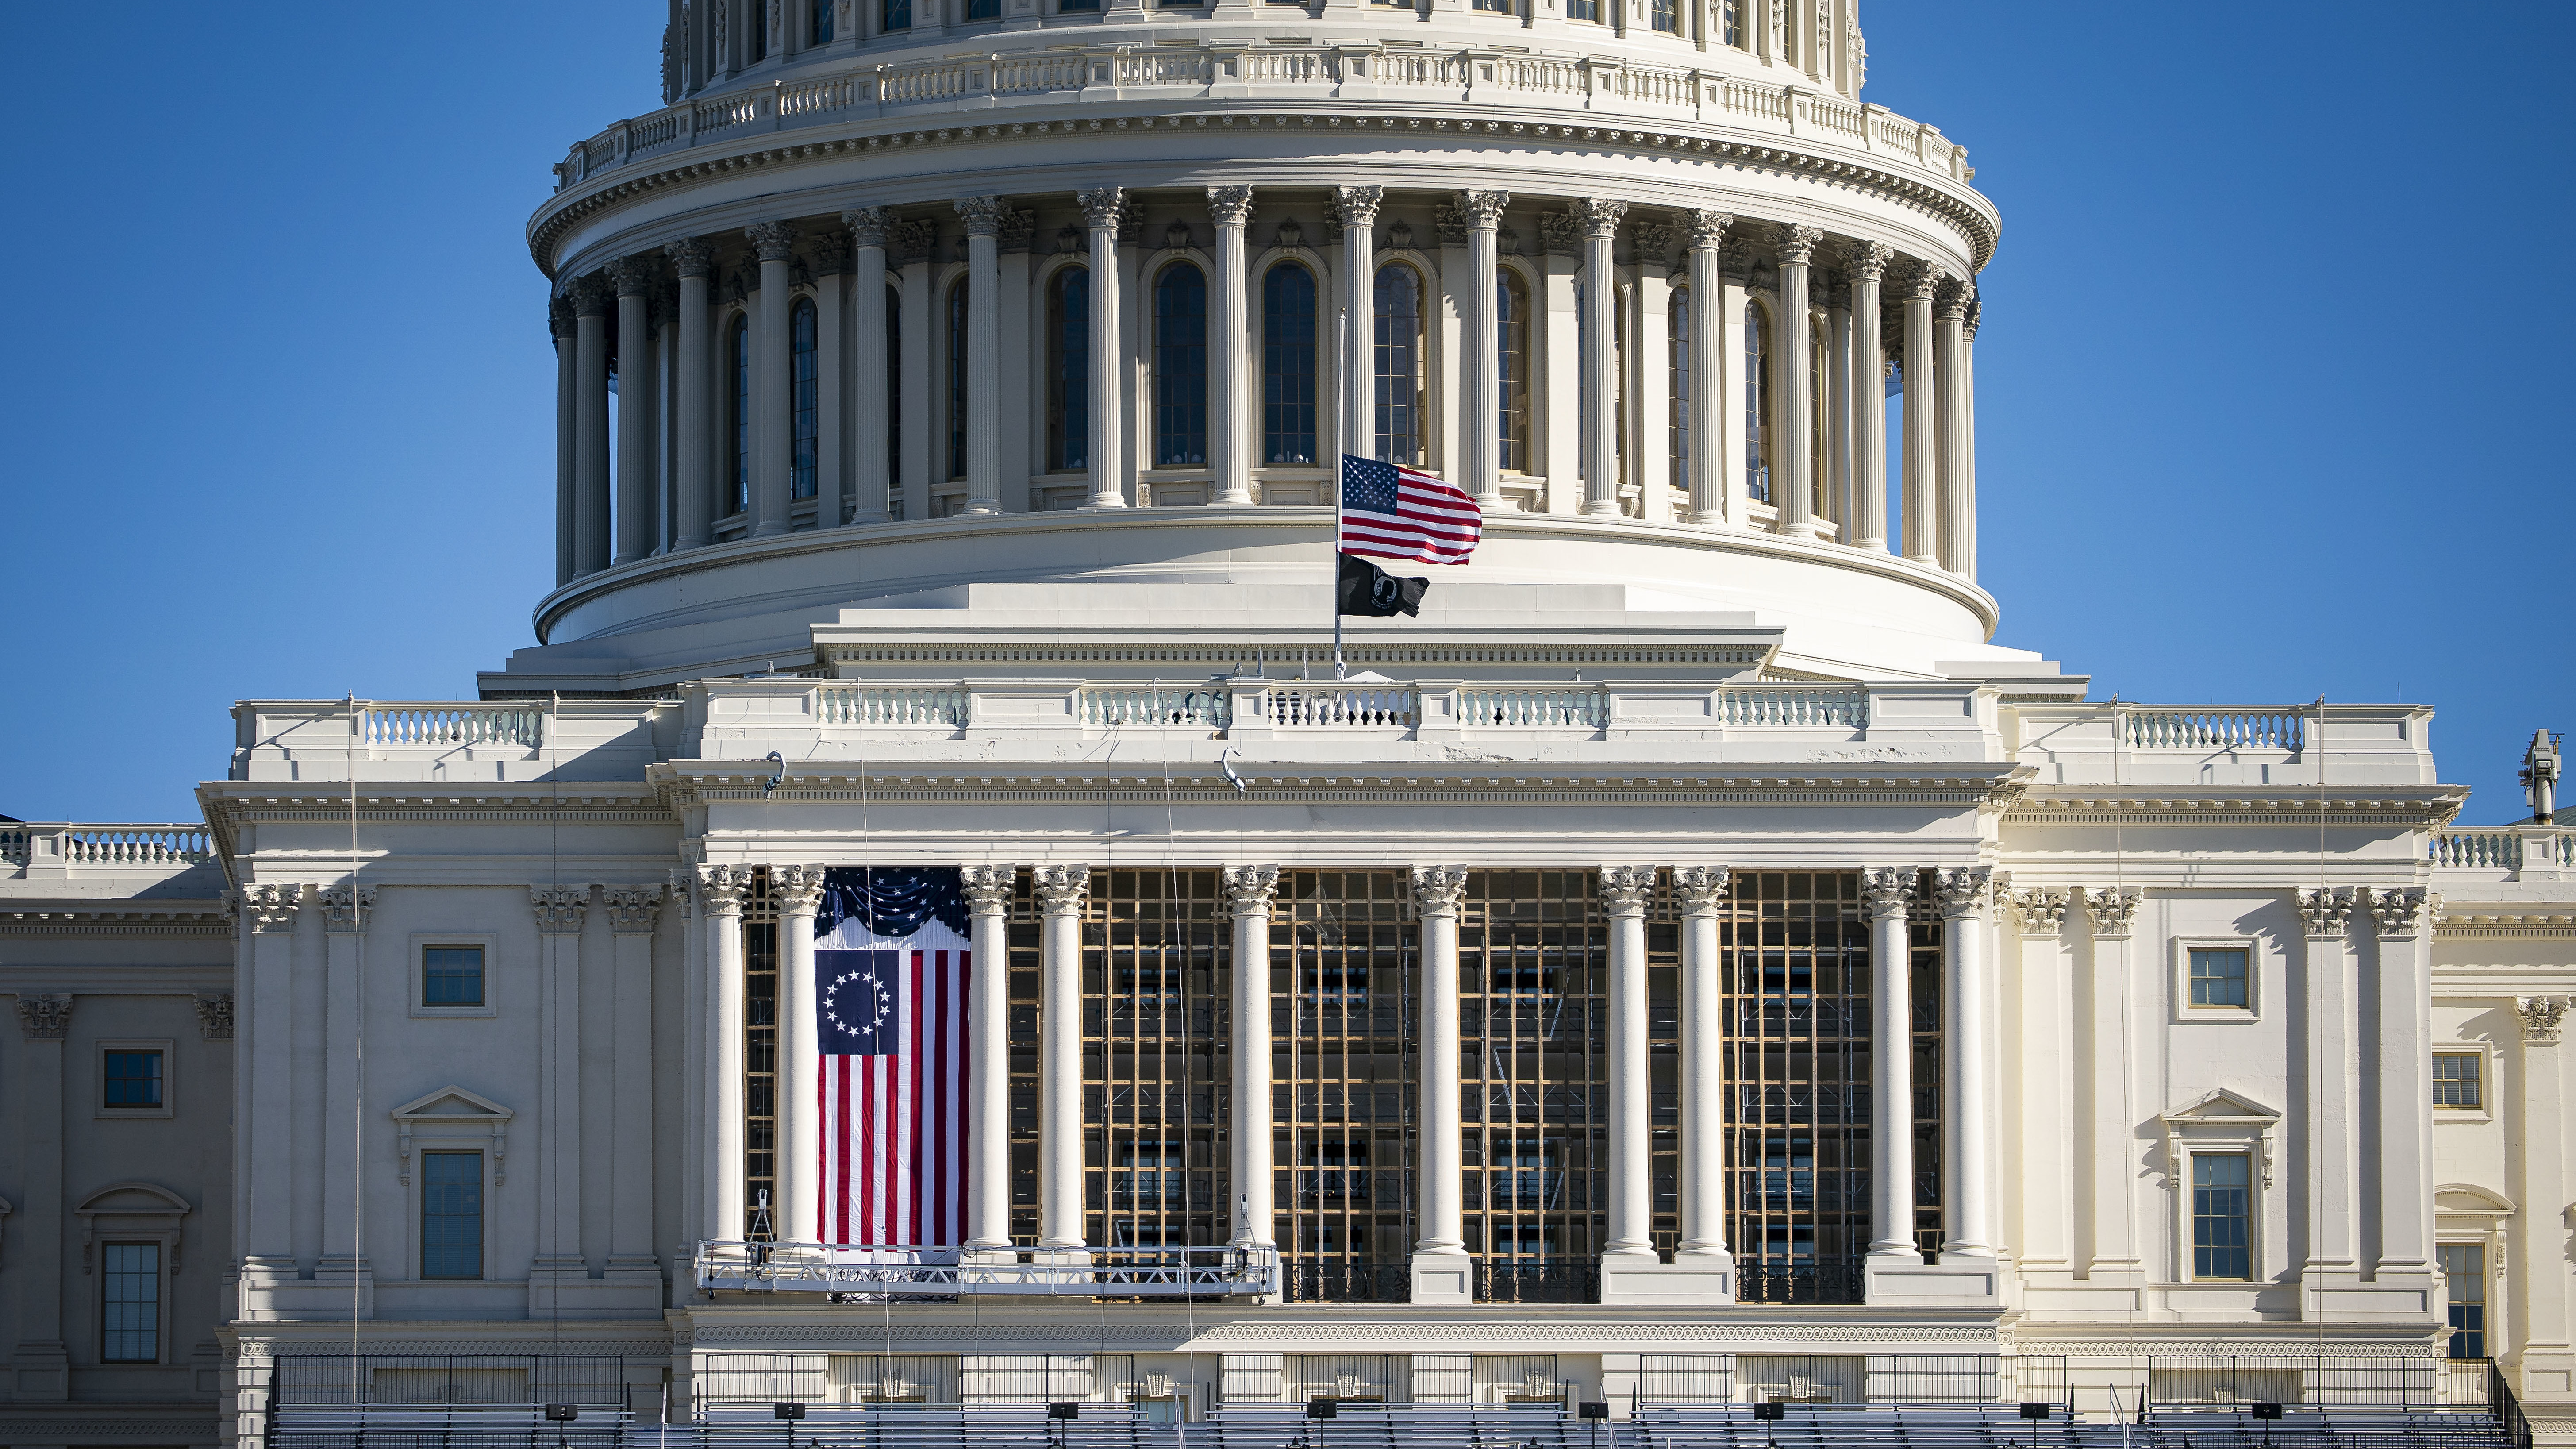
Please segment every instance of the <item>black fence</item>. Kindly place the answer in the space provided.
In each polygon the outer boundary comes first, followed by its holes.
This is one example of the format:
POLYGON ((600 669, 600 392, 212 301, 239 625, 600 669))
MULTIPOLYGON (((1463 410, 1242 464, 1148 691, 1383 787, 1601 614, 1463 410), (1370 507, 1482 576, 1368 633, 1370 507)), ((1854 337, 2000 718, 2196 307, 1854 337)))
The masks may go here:
POLYGON ((1283 1293, 1289 1302, 1408 1303, 1411 1271, 1407 1265, 1299 1262, 1292 1260, 1283 1265, 1283 1293))
POLYGON ((268 1375, 271 1407, 417 1406, 511 1406, 566 1404, 606 1410, 625 1406, 623 1361, 620 1357, 517 1354, 401 1355, 294 1354, 275 1357, 268 1375))
POLYGON ((1475 1301, 1487 1303, 1558 1304, 1587 1304, 1599 1301, 1599 1270, 1594 1263, 1481 1261, 1477 1264, 1475 1301))
POLYGON ((1861 1304, 1865 1295, 1865 1269, 1859 1260, 1789 1265, 1772 1265, 1741 1257, 1737 1260, 1738 1302, 1750 1304, 1861 1304))

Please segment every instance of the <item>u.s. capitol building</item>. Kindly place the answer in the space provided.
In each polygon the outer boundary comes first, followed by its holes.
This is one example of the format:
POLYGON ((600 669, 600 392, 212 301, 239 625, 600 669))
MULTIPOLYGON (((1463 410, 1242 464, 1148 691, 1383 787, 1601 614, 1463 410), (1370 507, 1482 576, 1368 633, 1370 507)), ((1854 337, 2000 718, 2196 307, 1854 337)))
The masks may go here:
POLYGON ((2576 1416, 2561 1012, 2576 987, 2576 834, 2551 824, 2554 741, 2534 741, 2528 823, 2458 830, 2422 705, 2142 705, 2004 644, 1977 566, 1976 283, 1999 228, 1958 143, 1862 99, 1866 52, 1850 0, 694 0, 671 11, 660 107, 572 146, 528 228, 558 359, 557 574, 522 648, 462 702, 247 701, 198 823, 0 825, 0 990, 17 994, 0 1143, 0 1321, 13 1322, 0 1441, 47 1445, 247 1442, 288 1393, 435 1394, 533 1401, 579 1360, 640 1418, 771 1403, 1078 1404, 1166 1419, 1305 1404, 1857 1403, 1929 1383, 2126 1415, 2160 1394, 2290 1398, 2369 1365, 2493 1359, 2545 1436, 2576 1416), (1347 452, 1432 472, 1481 501, 1484 539, 1410 617, 1346 619, 1337 673, 1330 592, 1336 463, 1347 452), (854 1023, 816 951, 920 928, 954 939, 854 1023))

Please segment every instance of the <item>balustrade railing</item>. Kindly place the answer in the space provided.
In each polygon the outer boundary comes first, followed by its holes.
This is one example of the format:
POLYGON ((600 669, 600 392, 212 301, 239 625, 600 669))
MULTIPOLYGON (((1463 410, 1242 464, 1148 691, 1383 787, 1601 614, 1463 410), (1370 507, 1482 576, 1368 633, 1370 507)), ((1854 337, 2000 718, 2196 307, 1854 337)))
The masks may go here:
POLYGON ((2518 833, 2508 829, 2463 829, 2440 832, 2432 837, 2429 850, 2431 864, 2437 868, 2453 868, 2518 870, 2523 862, 2523 842, 2518 833))
POLYGON ((921 726, 963 728, 968 718, 968 693, 963 687, 826 684, 816 690, 817 723, 829 726, 921 726))
POLYGON ((36 864, 67 867, 185 867, 213 858, 212 843, 204 826, 192 824, 99 824, 31 822, 0 825, 0 865, 23 867, 36 864))
POLYGON ((1608 719, 1607 695, 1599 688, 1473 687, 1459 691, 1458 716, 1462 726, 1518 728, 1577 727, 1600 728, 1608 719))
POLYGON ((1095 1248, 1060 1254, 1025 1248, 968 1252, 956 1246, 705 1241, 697 1245, 695 1276, 698 1287, 713 1291, 807 1292, 932 1299, 990 1295, 1159 1298, 1279 1294, 1281 1262, 1275 1249, 1252 1247, 1095 1248))
POLYGON ((1752 687, 1722 689, 1718 694, 1719 724, 1732 728, 1800 728, 1815 727, 1866 728, 1870 718, 1866 690, 1752 687))
POLYGON ((1413 728, 1419 721, 1418 699, 1411 685, 1273 685, 1260 696, 1264 721, 1277 727, 1413 728))
POLYGON ((2122 743, 2133 749, 2255 749, 2298 753, 2305 745, 2306 717, 2304 710, 2254 707, 2250 708, 2165 709, 2122 709, 2122 743))
POLYGON ((518 705, 473 705, 469 704, 405 705, 370 704, 361 709, 358 735, 369 748, 438 748, 490 744, 536 748, 542 746, 545 711, 518 705))
POLYGON ((1081 698, 1082 721, 1087 725, 1110 727, 1132 726, 1225 728, 1231 722, 1231 703, 1228 694, 1212 688, 1085 686, 1081 698))

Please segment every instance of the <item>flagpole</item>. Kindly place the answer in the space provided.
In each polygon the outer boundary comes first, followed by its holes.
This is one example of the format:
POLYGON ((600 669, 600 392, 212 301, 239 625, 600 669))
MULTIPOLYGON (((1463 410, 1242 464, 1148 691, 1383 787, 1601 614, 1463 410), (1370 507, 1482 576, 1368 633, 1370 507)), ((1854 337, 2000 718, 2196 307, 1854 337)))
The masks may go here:
POLYGON ((1332 551, 1328 600, 1333 616, 1333 654, 1336 680, 1347 679, 1342 640, 1342 614, 1339 608, 1339 540, 1341 532, 1348 455, 1344 454, 1345 462, 1334 470, 1335 514, 1331 539, 1332 551))

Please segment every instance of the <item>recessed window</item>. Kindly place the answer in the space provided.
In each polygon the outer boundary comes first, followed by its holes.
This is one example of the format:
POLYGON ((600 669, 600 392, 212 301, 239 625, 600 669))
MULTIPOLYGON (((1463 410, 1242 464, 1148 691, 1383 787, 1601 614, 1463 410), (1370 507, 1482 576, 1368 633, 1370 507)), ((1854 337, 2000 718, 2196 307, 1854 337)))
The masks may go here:
POLYGON ((1264 461, 1274 465, 1311 465, 1316 461, 1317 401, 1316 283, 1313 273, 1300 264, 1285 262, 1270 267, 1264 278, 1264 461))
POLYGON ((1374 372, 1375 456, 1380 461, 1418 467, 1426 462, 1422 418, 1425 399, 1424 372, 1423 287, 1420 276, 1409 264, 1391 263, 1379 268, 1374 277, 1374 372))
POLYGON ((725 490, 725 515, 742 515, 748 508, 751 465, 751 355, 747 320, 737 320, 731 329, 729 348, 732 471, 725 490))
MULTIPOLYGON (((1527 284, 1515 270, 1503 269, 1497 282, 1496 346, 1499 407, 1497 465, 1502 472, 1530 472, 1529 429, 1530 376, 1528 348, 1530 322, 1527 284)), ((1473 480, 1482 487, 1484 480, 1473 480)))
POLYGON ((2479 1109, 2483 1107, 2482 1076, 2482 1056, 2477 1053, 2445 1053, 2436 1053, 2433 1060, 2433 1105, 2440 1108, 2479 1109))
POLYGON ((833 0, 810 0, 810 28, 812 44, 819 46, 831 42, 835 37, 833 0))
POLYGON ((160 1243, 109 1243, 102 1245, 102 1360, 109 1363, 153 1363, 159 1360, 160 1243))
POLYGON ((2245 1280, 2250 1278, 2250 1159, 2243 1153, 2196 1153, 2191 1156, 2193 1277, 2204 1280, 2245 1280))
POLYGON ((104 1055, 104 1107, 116 1110, 156 1110, 164 1107, 164 1053, 157 1050, 109 1050, 104 1055))
POLYGON ((423 950, 422 1005, 429 1008, 479 1008, 485 1006, 485 948, 479 945, 428 946, 423 950))
MULTIPOLYGON (((817 344, 819 317, 812 299, 799 299, 792 315, 791 333, 792 415, 792 497, 800 499, 816 497, 819 393, 817 344)), ((824 526, 833 520, 822 520, 817 526, 824 526)))
POLYGON ((1161 271, 1155 289, 1155 329, 1153 362, 1154 466, 1203 466, 1207 460, 1207 344, 1206 287, 1204 275, 1195 264, 1177 263, 1161 271))
POLYGON ((948 477, 962 480, 968 476, 968 354, 970 323, 968 281, 961 279, 950 288, 948 312, 948 452, 948 477))
POLYGON ((1678 288, 1670 295, 1667 372, 1668 384, 1668 445, 1672 483, 1686 487, 1690 478, 1691 298, 1688 288, 1678 288))
POLYGON ((421 1205, 422 1277, 438 1279, 479 1279, 482 1275, 482 1153, 476 1152, 433 1151, 424 1154, 421 1205))
POLYGON ((2242 1009, 2249 1008, 2249 951, 2244 948, 2192 948, 2188 958, 2189 1001, 2191 1006, 2242 1009))
POLYGON ((2437 1262, 2447 1278, 2447 1312, 2449 1329, 2448 1356, 2453 1359, 2480 1359, 2488 1357, 2484 1331, 2485 1294, 2487 1276, 2483 1244, 2443 1244, 2437 1246, 2437 1262))
POLYGON ((1089 348, 1089 274, 1086 268, 1069 267, 1057 272, 1049 290, 1047 341, 1049 356, 1047 397, 1048 413, 1048 470, 1077 473, 1088 468, 1089 348))
POLYGON ((1772 454, 1772 432, 1766 425, 1770 408, 1771 383, 1769 358, 1770 346, 1768 315, 1758 302, 1747 302, 1744 314, 1744 406, 1746 433, 1746 491, 1751 501, 1771 502, 1772 454))

